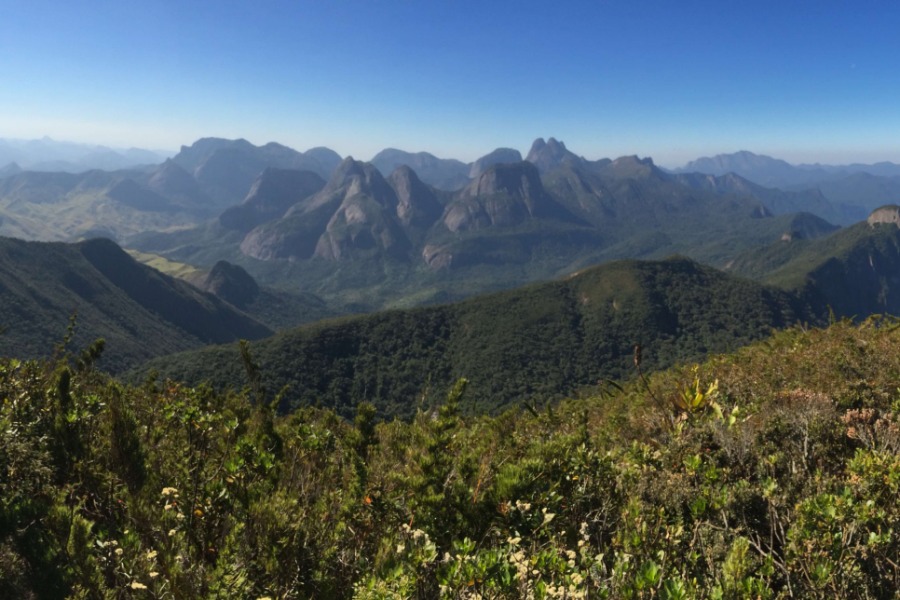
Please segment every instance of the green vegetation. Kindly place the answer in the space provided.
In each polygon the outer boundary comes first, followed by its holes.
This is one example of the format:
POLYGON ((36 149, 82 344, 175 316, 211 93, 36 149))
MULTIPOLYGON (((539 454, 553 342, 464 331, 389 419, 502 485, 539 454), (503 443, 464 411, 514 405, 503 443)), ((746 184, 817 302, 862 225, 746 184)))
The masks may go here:
POLYGON ((733 264, 731 270, 742 275, 757 278, 768 284, 791 290, 820 313, 830 310, 840 316, 864 317, 875 313, 900 314, 900 297, 894 292, 898 282, 895 274, 900 268, 900 229, 890 224, 872 227, 863 222, 822 238, 779 243, 743 256, 733 264))
POLYGON ((188 264, 175 262, 154 254, 139 252, 135 250, 127 250, 128 254, 132 256, 134 259, 167 275, 190 281, 192 277, 200 276, 201 270, 188 264))
POLYGON ((269 329, 215 297, 138 263, 110 240, 97 239, 75 244, 28 242, 0 237, 0 325, 5 331, 0 337, 0 354, 29 358, 46 356, 65 330, 71 315, 78 314, 74 342, 85 347, 95 337, 106 339, 108 353, 103 360, 102 368, 115 372, 124 370, 152 357, 198 347, 208 343, 233 341, 242 338, 255 339, 271 333, 269 329))
MULTIPOLYGON (((433 399, 432 390, 445 389, 461 376, 469 379, 468 411, 496 412, 511 404, 525 401, 537 404, 562 397, 601 378, 623 378, 631 372, 631 353, 635 342, 646 346, 646 367, 656 369, 713 352, 723 352, 768 335, 773 329, 811 318, 790 295, 727 275, 680 257, 658 262, 624 261, 590 269, 564 280, 476 298, 456 304, 389 312, 317 323, 277 334, 253 345, 267 389, 274 394, 282 389, 281 410, 310 405, 327 406, 350 419, 361 401, 372 402, 381 417, 409 417, 433 399)), ((180 381, 238 387, 244 382, 237 348, 232 344, 153 360, 141 368, 140 379, 152 370, 180 381)))
POLYGON ((605 383, 587 395, 538 410, 519 408, 494 417, 466 415, 471 401, 464 381, 456 382, 436 410, 417 412, 410 421, 375 422, 373 406, 362 402, 352 423, 329 410, 305 408, 280 418, 265 398, 256 358, 242 346, 248 390, 224 395, 171 382, 124 386, 92 368, 100 348, 48 362, 0 359, 0 596, 11 598, 477 598, 892 598, 900 578, 900 507, 900 388, 900 321, 877 317, 858 326, 841 321, 826 329, 789 329, 732 354, 650 375, 628 385, 605 383))

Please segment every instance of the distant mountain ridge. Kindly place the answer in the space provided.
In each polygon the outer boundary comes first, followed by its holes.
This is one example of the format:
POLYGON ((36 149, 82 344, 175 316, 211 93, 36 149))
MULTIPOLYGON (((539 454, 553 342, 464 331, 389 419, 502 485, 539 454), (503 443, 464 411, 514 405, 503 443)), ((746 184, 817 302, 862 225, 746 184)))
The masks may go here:
POLYGON ((762 186, 790 191, 818 191, 832 207, 813 212, 838 224, 847 225, 863 219, 873 209, 883 204, 900 201, 900 165, 888 162, 872 164, 828 165, 814 164, 791 165, 785 161, 746 151, 700 158, 675 171, 679 173, 703 173, 718 176, 724 176, 733 173, 762 186))
MULTIPOLYGON (((220 259, 243 267, 264 286, 287 286, 363 310, 390 305, 441 301, 552 277, 604 261, 626 257, 658 258, 677 252, 722 268, 748 249, 784 238, 798 239, 825 235, 830 227, 801 212, 842 225, 863 219, 873 208, 896 200, 900 179, 862 173, 832 176, 813 187, 771 189, 737 174, 670 173, 659 168, 650 157, 625 156, 591 161, 569 150, 563 142, 552 137, 535 139, 524 161, 518 151, 501 147, 470 163, 388 148, 376 156, 380 165, 342 157, 323 147, 300 152, 274 142, 259 147, 243 139, 202 138, 153 168, 77 174, 23 172, 0 179, 0 234, 44 240, 77 240, 98 235, 111 237, 130 247, 209 270, 220 259)), ((795 168, 781 161, 744 152, 728 159, 718 156, 710 168, 795 168)))
POLYGON ((258 175, 243 203, 225 210, 214 224, 181 233, 144 235, 131 241, 137 248, 182 262, 208 267, 221 258, 242 266, 266 285, 288 285, 364 311, 400 303, 445 301, 556 276, 603 261, 627 257, 654 258, 680 252, 721 267, 744 249, 788 237, 824 235, 831 228, 812 219, 799 227, 792 212, 810 210, 827 214, 833 207, 817 193, 770 190, 733 175, 716 178, 697 174, 671 174, 657 167, 650 158, 631 156, 591 161, 578 156, 557 139, 536 139, 526 161, 509 162, 517 153, 502 149, 482 158, 472 180, 457 191, 442 190, 425 182, 414 168, 403 164, 386 176, 375 164, 345 158, 324 184, 313 173, 273 168, 258 175))
POLYGON ((122 149, 105 146, 58 141, 46 137, 38 140, 28 140, 0 138, 0 178, 12 164, 22 170, 43 171, 60 171, 76 173, 97 169, 108 170, 117 170, 157 164, 169 157, 171 153, 163 151, 134 148, 122 149))

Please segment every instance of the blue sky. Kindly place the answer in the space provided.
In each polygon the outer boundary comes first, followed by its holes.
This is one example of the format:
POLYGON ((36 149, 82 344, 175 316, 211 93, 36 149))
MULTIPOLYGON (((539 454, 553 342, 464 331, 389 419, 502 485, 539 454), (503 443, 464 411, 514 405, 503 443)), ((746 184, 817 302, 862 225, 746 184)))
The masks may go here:
POLYGON ((276 0, 86 1, 0 0, 0 137, 54 139, 174 150, 203 136, 242 137, 258 145, 274 140, 301 150, 320 145, 366 160, 387 146, 470 160, 503 145, 526 152, 535 137, 555 137, 590 159, 631 154, 653 157, 660 164, 674 167, 699 156, 746 149, 798 162, 900 161, 900 2, 617 1, 565 2, 434 0, 276 0))

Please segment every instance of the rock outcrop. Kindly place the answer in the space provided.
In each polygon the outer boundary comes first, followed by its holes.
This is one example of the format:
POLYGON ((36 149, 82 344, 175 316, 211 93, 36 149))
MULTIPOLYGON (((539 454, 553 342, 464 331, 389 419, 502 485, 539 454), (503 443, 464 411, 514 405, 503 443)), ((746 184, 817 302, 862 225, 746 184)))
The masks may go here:
POLYGON ((896 205, 888 205, 874 210, 869 216, 867 220, 869 226, 873 227, 879 224, 893 224, 899 228, 900 228, 900 206, 896 205))

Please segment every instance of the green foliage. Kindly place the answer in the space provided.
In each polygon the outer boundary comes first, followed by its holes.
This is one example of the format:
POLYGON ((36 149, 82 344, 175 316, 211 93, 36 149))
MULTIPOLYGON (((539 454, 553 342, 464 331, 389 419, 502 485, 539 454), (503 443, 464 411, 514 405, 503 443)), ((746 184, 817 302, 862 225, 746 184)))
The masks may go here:
POLYGON ((253 339, 271 334, 271 330, 213 296, 204 294, 186 283, 164 275, 138 263, 110 240, 99 239, 73 244, 28 242, 0 237, 0 326, 7 329, 0 337, 0 354, 24 359, 46 357, 53 351, 57 358, 74 347, 84 348, 80 356, 82 367, 97 366, 111 372, 120 372, 150 358, 213 343, 223 343, 244 337, 253 339))
MULTIPOLYGON (((450 387, 460 376, 469 380, 465 412, 496 413, 513 404, 546 405, 602 379, 622 379, 633 375, 632 348, 637 341, 645 347, 644 369, 653 369, 735 348, 810 315, 787 294, 725 275, 680 257, 660 262, 625 261, 594 268, 567 279, 469 300, 458 304, 383 313, 312 324, 253 344, 262 384, 271 391, 288 388, 280 408, 285 411, 301 406, 326 406, 351 419, 358 401, 372 402, 381 418, 412 418, 419 406, 433 406, 441 396, 430 392, 450 387)), ((216 347, 153 361, 146 366, 172 378, 190 382, 209 381, 238 388, 246 384, 239 347, 216 347)))
MULTIPOLYGON (((470 402, 465 379, 454 383, 437 407, 422 407, 410 421, 377 421, 374 404, 360 403, 353 423, 326 409, 306 408, 280 417, 249 388, 238 395, 169 382, 126 386, 95 370, 75 368, 73 355, 46 362, 0 359, 0 588, 5 597, 318 598, 890 598, 896 591, 900 550, 900 457, 900 371, 895 319, 881 318, 857 326, 843 320, 826 329, 790 329, 733 354, 648 375, 647 382, 613 386, 539 410, 510 410, 495 416, 472 416, 462 409, 470 402), (685 404, 657 402, 649 393, 685 404)), ((251 378, 256 359, 245 353, 251 378)))

